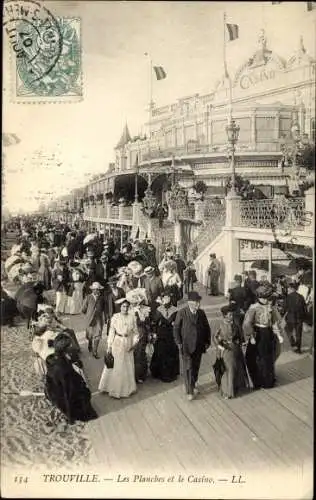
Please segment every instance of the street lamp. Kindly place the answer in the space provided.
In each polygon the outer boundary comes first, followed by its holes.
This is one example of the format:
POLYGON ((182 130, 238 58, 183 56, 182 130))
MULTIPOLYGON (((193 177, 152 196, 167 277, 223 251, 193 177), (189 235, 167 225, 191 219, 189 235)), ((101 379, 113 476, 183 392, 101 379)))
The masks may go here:
POLYGON ((302 150, 309 144, 309 139, 306 133, 301 134, 299 124, 296 116, 293 117, 292 125, 290 131, 290 137, 281 142, 281 150, 283 155, 281 161, 281 166, 287 166, 291 165, 291 170, 289 182, 290 182, 290 192, 299 191, 299 187, 301 178, 301 166, 298 160, 302 150))
POLYGON ((229 144, 229 152, 231 156, 231 185, 230 196, 237 196, 236 189, 236 184, 235 161, 235 146, 238 140, 240 128, 240 126, 236 124, 235 120, 231 118, 226 128, 227 137, 229 144))

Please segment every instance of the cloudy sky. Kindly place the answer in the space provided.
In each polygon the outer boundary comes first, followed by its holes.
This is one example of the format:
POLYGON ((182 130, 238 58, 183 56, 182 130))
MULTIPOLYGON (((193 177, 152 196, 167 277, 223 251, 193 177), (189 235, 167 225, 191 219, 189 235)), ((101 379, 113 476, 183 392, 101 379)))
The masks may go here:
POLYGON ((84 184, 89 175, 106 171, 109 162, 114 160, 114 147, 127 120, 132 136, 140 133, 147 116, 146 108, 149 98, 149 63, 144 53, 149 52, 154 64, 163 66, 167 74, 167 79, 154 83, 154 100, 157 105, 167 104, 182 96, 213 91, 214 83, 223 75, 223 12, 226 11, 227 22, 239 24, 240 39, 229 44, 227 54, 229 71, 233 74, 256 49, 259 30, 265 28, 269 48, 287 59, 298 46, 300 34, 304 36, 304 43, 309 53, 314 56, 315 24, 314 12, 306 12, 306 2, 284 2, 273 7, 271 2, 156 2, 66 1, 51 1, 42 2, 56 16, 74 16, 82 18, 82 67, 84 87, 84 99, 78 103, 40 104, 12 104, 10 85, 11 68, 7 57, 8 43, 4 37, 4 103, 3 132, 15 133, 22 139, 19 144, 6 149, 5 186, 5 203, 11 210, 35 208, 39 200, 54 195, 63 194, 72 188, 84 184))

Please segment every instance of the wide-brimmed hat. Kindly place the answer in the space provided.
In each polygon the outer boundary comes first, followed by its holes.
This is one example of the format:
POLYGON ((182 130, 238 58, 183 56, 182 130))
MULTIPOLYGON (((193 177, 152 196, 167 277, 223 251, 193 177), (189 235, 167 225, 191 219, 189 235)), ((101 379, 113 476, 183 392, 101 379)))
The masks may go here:
POLYGON ((126 293, 126 299, 132 304, 139 304, 142 302, 146 301, 146 293, 145 289, 140 288, 136 288, 132 290, 131 290, 126 293))
POLYGON ((115 301, 115 304, 121 305, 125 302, 129 304, 130 306, 130 301, 125 297, 118 299, 115 301))
POLYGON ((200 296, 198 292, 194 291, 190 291, 188 294, 188 296, 187 300, 189 301, 193 301, 197 302, 201 301, 202 297, 200 296))
POLYGON ((257 297, 260 298, 268 298, 272 297, 273 293, 273 288, 271 284, 267 283, 268 284, 261 285, 257 288, 256 293, 257 297))
POLYGON ((143 273, 143 266, 137 261, 131 261, 127 266, 131 271, 134 277, 140 277, 143 273))
POLYGON ((234 312, 236 310, 237 306, 238 305, 234 302, 232 302, 226 305, 221 308, 221 312, 223 315, 224 317, 227 313, 231 312, 234 312))
POLYGON ((146 274, 150 274, 149 275, 153 274, 155 270, 154 267, 150 266, 148 266, 144 269, 144 273, 146 274))
POLYGON ((90 287, 91 290, 101 290, 105 288, 98 282, 93 282, 91 286, 90 287))

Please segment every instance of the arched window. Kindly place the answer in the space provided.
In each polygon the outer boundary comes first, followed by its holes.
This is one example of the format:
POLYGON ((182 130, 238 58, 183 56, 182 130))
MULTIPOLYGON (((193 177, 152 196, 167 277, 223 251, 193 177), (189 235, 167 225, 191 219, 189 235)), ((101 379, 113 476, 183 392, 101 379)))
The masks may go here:
POLYGON ((311 121, 311 140, 314 144, 316 140, 316 122, 315 118, 312 118, 311 121))

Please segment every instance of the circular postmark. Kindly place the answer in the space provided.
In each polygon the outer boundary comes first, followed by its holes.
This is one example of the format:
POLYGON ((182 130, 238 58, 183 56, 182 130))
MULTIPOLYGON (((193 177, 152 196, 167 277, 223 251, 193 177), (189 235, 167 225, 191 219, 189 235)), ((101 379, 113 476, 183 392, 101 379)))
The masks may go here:
POLYGON ((61 55, 63 46, 62 34, 59 22, 43 4, 32 0, 21 0, 17 1, 7 0, 4 5, 3 10, 3 25, 16 57, 18 71, 22 66, 25 80, 30 84, 34 84, 50 73, 57 63, 61 55))

